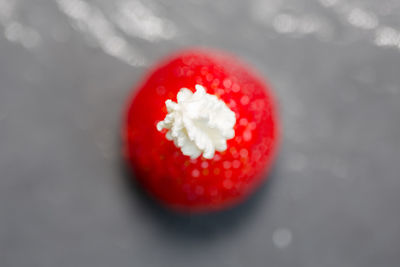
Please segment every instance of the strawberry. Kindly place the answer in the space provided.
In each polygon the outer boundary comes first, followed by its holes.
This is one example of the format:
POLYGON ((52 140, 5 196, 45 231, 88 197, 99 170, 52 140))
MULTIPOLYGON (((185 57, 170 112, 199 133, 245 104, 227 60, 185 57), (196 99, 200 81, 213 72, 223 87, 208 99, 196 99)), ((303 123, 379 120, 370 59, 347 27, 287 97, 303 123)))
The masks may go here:
POLYGON ((278 122, 274 99, 269 88, 253 70, 233 56, 225 53, 201 49, 194 49, 180 52, 165 60, 155 67, 138 87, 128 104, 123 132, 125 154, 139 181, 151 195, 173 210, 192 212, 206 212, 224 209, 242 201, 259 186, 266 176, 265 172, 270 166, 277 149, 278 137, 278 122))

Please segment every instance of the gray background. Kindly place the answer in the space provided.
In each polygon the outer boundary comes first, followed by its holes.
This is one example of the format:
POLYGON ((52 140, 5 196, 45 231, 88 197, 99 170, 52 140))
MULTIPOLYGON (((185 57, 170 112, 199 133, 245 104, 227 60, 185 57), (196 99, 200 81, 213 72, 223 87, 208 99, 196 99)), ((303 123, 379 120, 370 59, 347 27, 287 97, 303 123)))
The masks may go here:
POLYGON ((213 1, 65 0, 0 0, 0 267, 47 266, 280 266, 333 267, 400 266, 400 1, 288 0, 213 1), (208 46, 230 51, 254 65, 272 84, 279 100, 284 136, 278 160, 268 182, 247 202, 232 210, 208 216, 180 216, 166 211, 150 200, 136 187, 120 156, 119 131, 123 104, 132 87, 156 60, 177 49, 194 45, 208 46))

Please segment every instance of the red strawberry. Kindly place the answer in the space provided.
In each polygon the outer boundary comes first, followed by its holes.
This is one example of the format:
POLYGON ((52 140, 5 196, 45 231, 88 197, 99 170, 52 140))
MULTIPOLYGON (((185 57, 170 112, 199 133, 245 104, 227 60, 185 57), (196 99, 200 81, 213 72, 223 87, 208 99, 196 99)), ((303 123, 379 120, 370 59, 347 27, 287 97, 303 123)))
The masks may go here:
POLYGON ((126 155, 140 182, 150 194, 166 205, 176 210, 193 212, 217 210, 231 206, 245 199, 259 184, 266 177, 264 171, 268 169, 276 152, 278 135, 278 122, 274 99, 271 95, 270 89, 254 71, 231 55, 219 52, 199 49, 186 51, 174 55, 155 67, 137 89, 133 98, 129 101, 123 133, 126 155))

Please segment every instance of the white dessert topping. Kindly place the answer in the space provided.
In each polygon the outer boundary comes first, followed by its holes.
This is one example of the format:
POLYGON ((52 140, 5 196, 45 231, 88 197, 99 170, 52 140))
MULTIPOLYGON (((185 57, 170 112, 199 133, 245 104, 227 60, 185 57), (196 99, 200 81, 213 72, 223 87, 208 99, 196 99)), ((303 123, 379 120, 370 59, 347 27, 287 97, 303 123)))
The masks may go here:
POLYGON ((160 131, 167 128, 166 139, 173 140, 175 145, 180 148, 183 154, 189 156, 193 159, 199 157, 202 153, 204 158, 211 159, 217 150, 221 152, 227 149, 227 145, 226 141, 234 137, 235 133, 233 128, 236 122, 235 113, 221 100, 214 95, 206 93, 205 87, 199 85, 195 85, 196 93, 186 88, 182 88, 177 95, 177 103, 170 100, 165 101, 168 113, 164 120, 157 123, 157 130, 160 131))

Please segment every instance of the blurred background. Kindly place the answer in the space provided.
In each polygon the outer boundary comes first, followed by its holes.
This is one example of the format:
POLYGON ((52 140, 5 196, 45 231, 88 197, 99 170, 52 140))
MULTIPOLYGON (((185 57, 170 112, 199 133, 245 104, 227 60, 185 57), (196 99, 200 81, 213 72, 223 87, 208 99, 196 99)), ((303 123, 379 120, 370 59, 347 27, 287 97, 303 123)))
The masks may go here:
POLYGON ((0 267, 47 266, 175 266, 303 266, 307 267, 400 266, 400 1, 348 0, 225 0, 187 1, 169 0, 0 0, 0 267), (232 210, 207 216, 183 216, 170 213, 148 199, 134 184, 121 159, 119 131, 123 106, 133 87, 154 62, 173 51, 190 46, 204 46, 222 49, 234 53, 257 68, 271 83, 279 100, 284 136, 278 159, 267 183, 247 202, 232 210))

